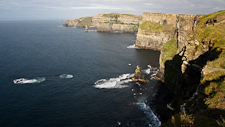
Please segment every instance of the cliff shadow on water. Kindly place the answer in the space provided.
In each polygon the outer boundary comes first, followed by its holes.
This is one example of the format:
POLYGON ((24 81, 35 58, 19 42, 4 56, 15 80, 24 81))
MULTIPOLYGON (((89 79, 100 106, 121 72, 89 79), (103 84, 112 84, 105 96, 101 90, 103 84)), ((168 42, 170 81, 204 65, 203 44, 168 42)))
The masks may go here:
MULTIPOLYGON (((183 64, 182 57, 178 54, 173 57, 172 60, 168 60, 165 62, 164 77, 164 82, 161 86, 155 98, 152 102, 157 113, 160 117, 161 123, 167 123, 166 126, 169 125, 174 126, 171 121, 171 118, 176 119, 177 125, 181 125, 182 121, 180 115, 178 118, 178 113, 183 113, 186 115, 190 114, 194 114, 200 117, 205 116, 211 118, 224 120, 221 116, 225 116, 225 111, 217 109, 208 109, 204 99, 206 96, 204 91, 206 87, 208 87, 212 81, 207 81, 204 83, 202 83, 202 70, 209 61, 212 61, 218 58, 222 51, 216 49, 215 47, 213 50, 209 49, 208 51, 201 55, 196 59, 188 62, 185 67, 185 70, 182 74, 182 68, 183 64), (184 106, 186 109, 182 110, 184 106)), ((203 122, 204 118, 195 118, 193 122, 199 123, 199 121, 203 122)), ((225 77, 223 76, 213 81, 217 82, 222 82, 225 77)), ((216 94, 216 92, 211 92, 211 94, 216 94)), ((212 122, 212 125, 216 124, 212 122)))

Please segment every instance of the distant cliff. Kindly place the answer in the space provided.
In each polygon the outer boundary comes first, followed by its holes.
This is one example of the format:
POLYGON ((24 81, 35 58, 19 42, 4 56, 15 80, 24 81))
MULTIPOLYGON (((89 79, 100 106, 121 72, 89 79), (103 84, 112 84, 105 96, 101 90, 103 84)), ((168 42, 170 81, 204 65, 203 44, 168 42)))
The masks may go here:
POLYGON ((76 27, 81 28, 87 26, 85 25, 91 26, 92 24, 92 17, 82 17, 84 18, 74 19, 67 19, 65 22, 64 26, 69 27, 76 27))
POLYGON ((71 27, 85 27, 85 25, 88 25, 90 27, 96 27, 98 32, 104 32, 121 33, 125 33, 127 32, 134 33, 138 31, 139 24, 142 20, 142 16, 137 15, 125 14, 113 13, 109 13, 111 14, 99 14, 95 16, 91 17, 85 17, 77 19, 67 19, 64 25, 64 26, 71 27))

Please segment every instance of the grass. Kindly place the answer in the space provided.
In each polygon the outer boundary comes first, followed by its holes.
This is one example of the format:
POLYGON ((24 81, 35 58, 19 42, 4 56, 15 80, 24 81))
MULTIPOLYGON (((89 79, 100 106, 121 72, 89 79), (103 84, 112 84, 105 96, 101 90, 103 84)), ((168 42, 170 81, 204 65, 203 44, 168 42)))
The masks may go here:
POLYGON ((161 51, 163 54, 162 58, 160 59, 162 59, 162 63, 165 64, 166 61, 170 60, 174 59, 173 58, 176 54, 177 49, 177 45, 174 38, 172 39, 164 45, 161 51))
POLYGON ((214 13, 201 16, 198 21, 199 23, 198 27, 199 26, 201 28, 206 27, 206 21, 207 23, 208 19, 212 19, 216 20, 218 17, 225 16, 225 10, 221 10, 223 11, 219 11, 214 13))
POLYGON ((142 15, 138 15, 126 14, 120 14, 122 15, 131 16, 129 17, 139 18, 141 20, 142 19, 142 15))
POLYGON ((207 82, 208 81, 219 80, 220 78, 221 77, 225 75, 225 72, 223 71, 215 71, 217 72, 213 72, 208 74, 204 76, 201 82, 203 84, 207 82))
POLYGON ((87 26, 91 26, 92 22, 92 17, 83 17, 79 19, 82 21, 79 21, 78 25, 77 23, 77 27, 85 27, 87 24, 87 26))
POLYGON ((141 30, 142 29, 143 30, 152 31, 150 30, 158 31, 162 31, 164 26, 166 25, 161 25, 158 23, 154 23, 150 21, 146 21, 144 22, 140 25, 141 30))
POLYGON ((117 13, 112 13, 108 14, 103 14, 103 17, 108 17, 115 18, 119 16, 121 14, 117 13))
POLYGON ((118 24, 127 25, 137 25, 139 24, 130 23, 126 23, 119 21, 115 21, 114 24, 118 24))
POLYGON ((104 17, 116 18, 120 16, 120 15, 129 16, 135 18, 139 18, 141 21, 142 17, 143 16, 139 15, 125 14, 115 13, 111 13, 109 14, 103 14, 104 17))
POLYGON ((150 21, 147 21, 143 22, 140 26, 141 29, 147 31, 145 32, 150 31, 157 31, 162 32, 160 31, 166 32, 172 34, 174 34, 175 30, 175 27, 172 25, 168 25, 164 24, 162 25, 158 23, 155 23, 150 21))

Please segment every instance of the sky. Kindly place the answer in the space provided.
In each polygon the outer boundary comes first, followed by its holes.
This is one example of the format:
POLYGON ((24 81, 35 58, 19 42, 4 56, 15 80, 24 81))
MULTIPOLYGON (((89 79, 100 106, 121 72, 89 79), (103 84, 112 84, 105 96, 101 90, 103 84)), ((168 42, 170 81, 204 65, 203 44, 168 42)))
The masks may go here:
POLYGON ((221 10, 225 10, 225 0, 78 0, 19 0, 0 0, 0 20, 40 20, 63 19, 61 20, 67 19, 71 19, 89 16, 93 16, 99 14, 115 13, 130 14, 135 14, 140 15, 144 12, 170 13, 175 14, 206 14, 214 12, 221 10))

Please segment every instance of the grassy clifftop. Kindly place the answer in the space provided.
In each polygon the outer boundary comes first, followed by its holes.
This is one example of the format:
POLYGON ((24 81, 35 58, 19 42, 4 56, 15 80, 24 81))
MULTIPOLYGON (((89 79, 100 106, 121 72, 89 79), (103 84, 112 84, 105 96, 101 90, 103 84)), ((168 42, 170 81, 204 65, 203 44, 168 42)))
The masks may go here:
POLYGON ((81 18, 80 19, 80 20, 77 25, 77 27, 85 27, 87 24, 87 26, 91 26, 92 24, 92 17, 83 17, 81 18))

